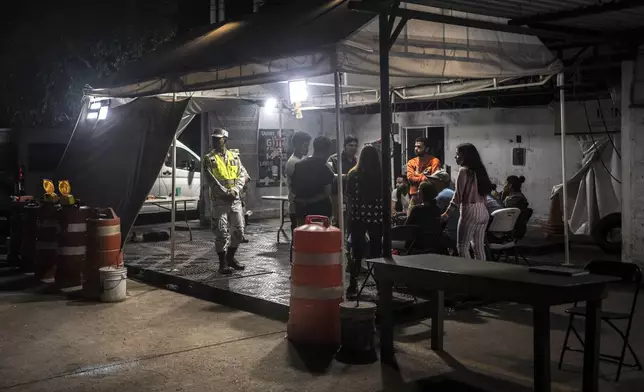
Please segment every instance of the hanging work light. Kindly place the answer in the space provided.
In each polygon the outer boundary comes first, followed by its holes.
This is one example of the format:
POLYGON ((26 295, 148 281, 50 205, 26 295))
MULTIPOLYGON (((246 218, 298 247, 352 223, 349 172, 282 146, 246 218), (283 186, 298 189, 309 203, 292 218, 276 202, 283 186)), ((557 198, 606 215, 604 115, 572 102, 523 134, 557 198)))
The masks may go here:
POLYGON ((307 84, 306 80, 297 80, 289 82, 289 95, 291 104, 301 103, 307 100, 308 96, 307 84))
POLYGON ((264 103, 263 107, 266 112, 273 112, 277 107, 278 103, 276 98, 272 97, 269 97, 264 103))
POLYGON ((100 108, 98 114, 98 120, 103 120, 107 118, 108 109, 110 109, 106 106, 104 106, 100 108))
POLYGON ((91 99, 89 104, 88 111, 86 118, 89 120, 106 120, 108 112, 110 103, 110 100, 108 99, 99 100, 91 99))

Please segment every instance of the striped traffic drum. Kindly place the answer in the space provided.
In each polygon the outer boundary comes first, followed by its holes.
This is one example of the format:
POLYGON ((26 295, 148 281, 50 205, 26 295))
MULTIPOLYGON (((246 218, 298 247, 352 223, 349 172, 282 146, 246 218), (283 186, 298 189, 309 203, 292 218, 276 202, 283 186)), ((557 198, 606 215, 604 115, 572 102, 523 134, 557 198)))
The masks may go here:
POLYGON ((34 275, 36 279, 49 282, 53 281, 55 275, 58 241, 58 229, 57 214, 60 207, 50 202, 44 202, 38 210, 38 219, 36 239, 36 246, 34 264, 34 275))
POLYGON ((55 279, 56 286, 60 288, 66 288, 80 286, 82 283, 81 279, 86 250, 87 236, 87 225, 86 221, 89 215, 89 208, 83 206, 81 207, 74 205, 67 205, 62 206, 58 214, 59 218, 59 225, 57 257, 57 265, 55 279))
POLYGON ((548 219, 543 228, 546 234, 546 237, 552 237, 563 236, 565 228, 564 225, 562 207, 562 197, 560 194, 556 194, 551 198, 550 202, 548 219))
POLYGON ((306 216, 305 225, 295 228, 293 243, 293 259, 291 269, 291 288, 289 318, 287 326, 288 337, 292 342, 308 345, 338 345, 340 341, 340 304, 343 298, 342 242, 341 233, 338 228, 329 225, 329 218, 320 216, 306 216))
POLYGON ((97 210, 92 215, 87 221, 87 251, 85 263, 83 282, 83 290, 88 297, 96 299, 100 296, 101 290, 99 269, 103 267, 119 267, 123 266, 123 257, 121 247, 121 232, 120 219, 110 207, 109 209, 97 210))

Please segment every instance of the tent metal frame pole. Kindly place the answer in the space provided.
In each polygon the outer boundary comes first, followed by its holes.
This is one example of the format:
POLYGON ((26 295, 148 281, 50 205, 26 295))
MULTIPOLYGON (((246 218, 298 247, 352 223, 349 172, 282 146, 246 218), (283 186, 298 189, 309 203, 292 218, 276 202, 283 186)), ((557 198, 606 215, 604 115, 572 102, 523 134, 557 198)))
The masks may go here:
POLYGON ((175 252, 176 240, 175 236, 176 232, 175 228, 176 218, 176 141, 177 143, 176 131, 173 136, 172 147, 172 166, 171 189, 171 232, 170 236, 171 244, 170 248, 171 270, 175 270, 175 252))
POLYGON ((567 266, 573 265, 570 263, 569 244, 569 235, 568 212, 568 197, 566 179, 566 151, 565 140, 566 134, 565 109, 564 73, 562 72, 557 75, 557 84, 559 89, 560 101, 560 113, 561 135, 561 154, 562 176, 562 197, 563 217, 564 239, 564 265, 567 266))
MULTIPOLYGON (((283 123, 282 106, 280 100, 279 106, 278 119, 279 127, 278 131, 279 159, 279 166, 278 170, 279 176, 279 196, 282 197, 283 195, 283 185, 282 180, 284 173, 282 172, 283 166, 283 137, 282 139, 283 133, 283 123)), ((284 214, 283 207, 282 209, 283 203, 280 202, 280 218, 282 218, 284 214)))
POLYGON ((391 121, 391 109, 389 89, 389 57, 391 30, 391 26, 388 19, 388 12, 384 11, 379 14, 379 41, 380 63, 380 82, 381 100, 380 104, 381 118, 381 138, 382 192, 382 198, 383 204, 382 208, 383 220, 382 257, 387 258, 391 258, 392 254, 391 231, 391 195, 390 191, 391 175, 391 165, 390 154, 391 146, 390 139, 391 121))
MULTIPOLYGON (((337 189, 338 193, 336 211, 338 211, 338 223, 341 234, 342 264, 343 266, 342 271, 346 271, 346 258, 344 257, 345 247, 345 228, 343 202, 344 198, 343 193, 343 180, 342 176, 343 171, 342 162, 343 136, 341 120, 340 80, 340 73, 335 71, 334 76, 335 109, 336 129, 336 150, 338 158, 338 174, 337 189)), ((343 287, 346 288, 346 274, 343 273, 343 287)), ((343 289, 343 295, 346 300, 346 291, 343 289)))

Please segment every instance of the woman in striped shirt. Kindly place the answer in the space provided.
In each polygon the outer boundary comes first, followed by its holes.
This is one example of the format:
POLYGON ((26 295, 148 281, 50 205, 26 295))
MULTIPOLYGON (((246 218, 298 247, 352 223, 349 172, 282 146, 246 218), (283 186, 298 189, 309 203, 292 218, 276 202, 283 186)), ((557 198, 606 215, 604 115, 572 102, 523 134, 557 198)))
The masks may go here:
POLYGON ((457 231, 457 247, 460 256, 468 259, 472 258, 469 251, 471 243, 475 259, 485 260, 485 237, 489 216, 486 206, 486 195, 492 190, 492 185, 476 147, 468 142, 457 146, 455 159, 460 168, 457 176, 455 193, 450 205, 443 215, 444 219, 448 217, 451 212, 458 208, 460 209, 460 216, 457 231))

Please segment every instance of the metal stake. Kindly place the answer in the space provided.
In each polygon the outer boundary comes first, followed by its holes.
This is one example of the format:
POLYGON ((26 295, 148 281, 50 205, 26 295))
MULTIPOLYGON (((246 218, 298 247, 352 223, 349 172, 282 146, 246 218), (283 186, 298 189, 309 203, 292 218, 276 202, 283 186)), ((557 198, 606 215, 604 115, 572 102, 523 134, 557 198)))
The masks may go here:
POLYGON ((564 266, 571 266, 569 250, 569 235, 568 212, 568 202, 566 180, 566 155, 565 138, 566 134, 565 115, 565 103, 564 80, 564 73, 562 72, 557 75, 557 82, 560 92, 560 112, 561 134, 561 152, 562 174, 562 196, 563 200, 562 204, 563 208, 564 238, 564 245, 565 259, 564 266))

